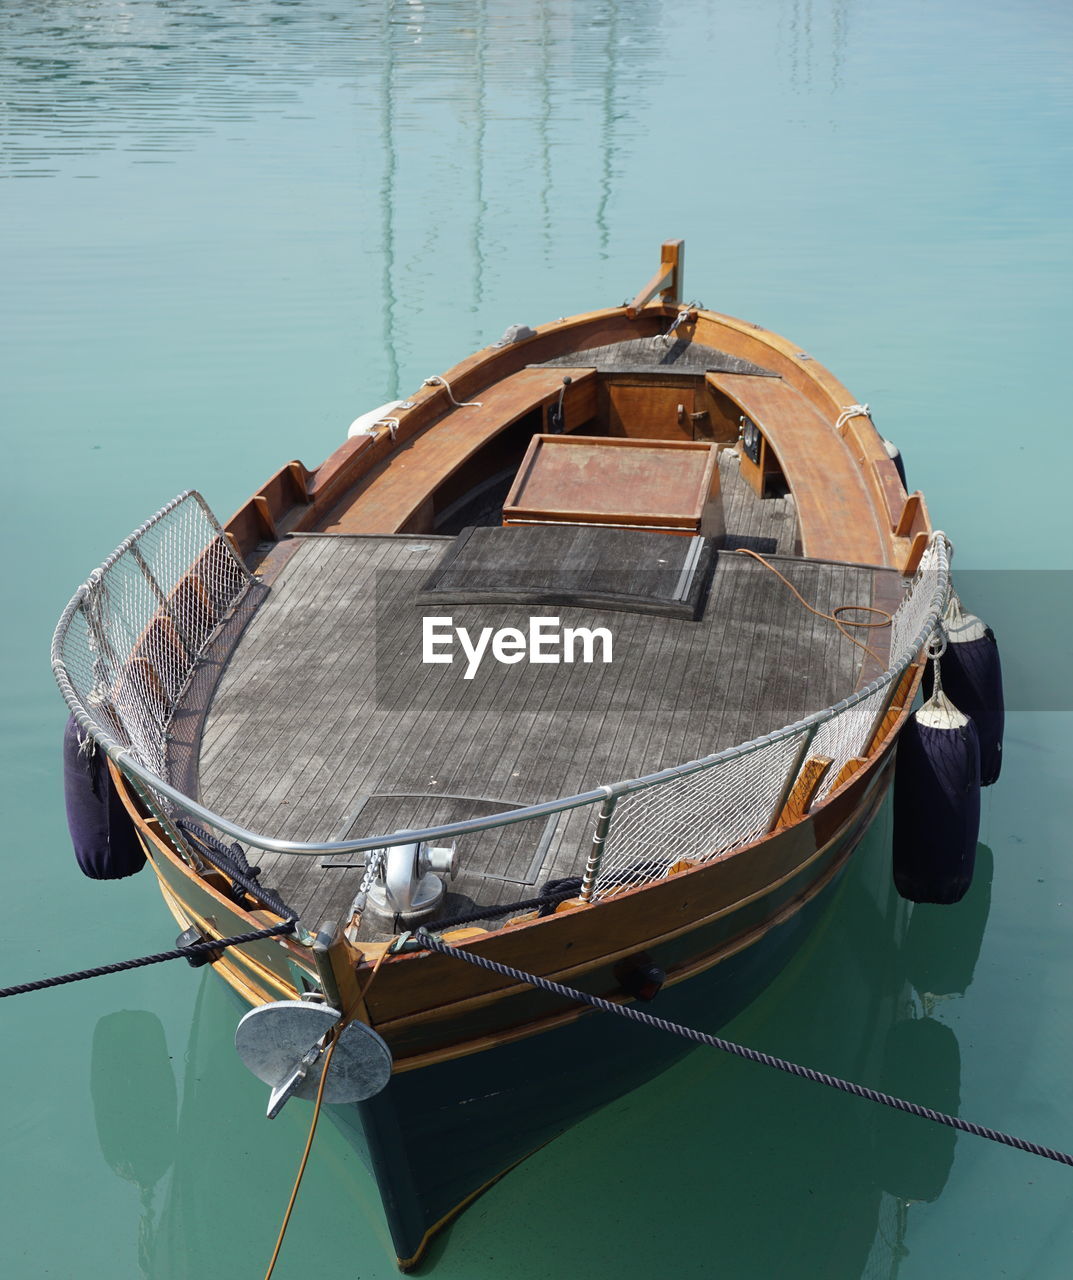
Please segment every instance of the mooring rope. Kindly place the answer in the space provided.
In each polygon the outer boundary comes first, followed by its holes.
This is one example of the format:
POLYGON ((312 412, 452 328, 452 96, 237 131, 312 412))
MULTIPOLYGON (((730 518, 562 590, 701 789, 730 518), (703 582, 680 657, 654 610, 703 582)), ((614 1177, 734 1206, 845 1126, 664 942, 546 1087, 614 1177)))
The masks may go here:
POLYGON ((210 939, 178 947, 170 951, 144 956, 93 968, 60 975, 0 989, 0 998, 22 994, 183 958, 193 957, 268 938, 290 934, 296 931, 297 920, 289 919, 278 924, 247 933, 214 940, 210 939))
POLYGON ((195 842, 198 853, 224 873, 248 895, 284 919, 297 921, 298 913, 288 906, 273 890, 261 885, 258 879, 260 868, 251 866, 241 846, 236 842, 228 847, 206 830, 184 818, 179 818, 176 825, 195 842))
POLYGON ((419 928, 413 936, 420 945, 432 951, 459 959, 498 975, 528 984, 538 989, 688 1040, 696 1044, 709 1046, 733 1055, 945 1126, 1072 1167, 1073 1155, 1045 1146, 876 1090, 650 1014, 629 1005, 623 1005, 499 963, 474 953, 453 947, 419 928))
POLYGON ((843 407, 840 414, 835 423, 835 429, 840 431, 852 418, 860 416, 871 418, 869 404, 864 404, 856 403, 851 405, 843 407))
POLYGON ((442 920, 430 921, 426 927, 442 932, 475 922, 496 918, 514 913, 556 907, 571 897, 576 897, 580 891, 582 881, 578 876, 558 881, 549 881, 539 896, 496 906, 479 908, 442 920))

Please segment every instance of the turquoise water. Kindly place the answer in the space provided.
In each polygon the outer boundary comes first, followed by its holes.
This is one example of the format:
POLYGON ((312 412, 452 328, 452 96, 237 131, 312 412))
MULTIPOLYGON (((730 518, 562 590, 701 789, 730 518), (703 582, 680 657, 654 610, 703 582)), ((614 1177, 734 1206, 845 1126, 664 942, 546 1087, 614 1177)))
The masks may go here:
MULTIPOLYGON (((1066 572, 1073 567, 1071 369, 1064 347, 1073 319, 1073 10, 1059 3, 680 0, 469 0, 218 4, 88 1, 0 5, 0 405, 4 435, 3 801, 7 830, 0 970, 4 984, 161 948, 175 931, 148 877, 105 886, 80 879, 69 851, 57 780, 63 710, 46 662, 52 625, 74 587, 130 529, 180 489, 195 484, 224 515, 286 459, 321 460, 358 413, 416 385, 515 324, 619 302, 650 276, 662 238, 685 237, 687 294, 787 334, 835 370, 900 446, 965 569, 1010 571, 973 576, 966 603, 998 623, 1013 687, 1003 779, 984 799, 982 876, 962 906, 917 921, 926 938, 914 961, 866 911, 865 881, 882 873, 890 822, 883 820, 821 930, 775 986, 730 1028, 737 1039, 829 1069, 881 1074, 882 1016, 912 963, 963 968, 933 1015, 952 1035, 899 1079, 903 1089, 983 1122, 1072 1150, 1073 877, 1068 868, 1071 739, 1066 572)), ((1067 1276, 1073 1271, 1073 1177, 1068 1170, 962 1136, 950 1151, 910 1117, 876 1121, 862 1104, 741 1064, 699 1054, 539 1153, 466 1213, 437 1252, 437 1275, 650 1277, 1067 1276)), ((4 1002, 0 1260, 7 1276, 262 1276, 305 1136, 306 1109, 263 1120, 264 1095, 228 1047, 237 1008, 213 977, 176 964, 4 1002)), ((394 1274, 375 1192, 339 1132, 322 1125, 277 1277, 332 1269, 370 1279, 394 1274)))

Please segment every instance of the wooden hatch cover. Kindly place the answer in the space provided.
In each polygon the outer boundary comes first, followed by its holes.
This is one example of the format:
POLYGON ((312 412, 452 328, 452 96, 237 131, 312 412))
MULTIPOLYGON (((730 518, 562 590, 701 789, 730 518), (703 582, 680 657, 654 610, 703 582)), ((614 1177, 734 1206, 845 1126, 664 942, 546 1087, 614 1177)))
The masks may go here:
POLYGON ((479 527, 462 530, 419 591, 418 604, 523 603, 533 605, 560 605, 652 614, 692 621, 702 616, 716 552, 707 538, 671 536, 664 532, 597 526, 549 524, 520 527, 479 527))
POLYGON ((503 525, 564 523, 619 526, 719 538, 724 531, 719 488, 718 447, 709 442, 535 434, 503 507, 503 525))

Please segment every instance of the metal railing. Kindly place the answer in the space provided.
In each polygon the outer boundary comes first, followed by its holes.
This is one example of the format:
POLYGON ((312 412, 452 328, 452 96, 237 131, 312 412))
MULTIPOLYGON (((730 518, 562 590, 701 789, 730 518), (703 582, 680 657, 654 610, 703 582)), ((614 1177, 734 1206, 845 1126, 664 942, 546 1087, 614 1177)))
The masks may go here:
POLYGON ((887 671, 847 698, 804 719, 741 744, 686 763, 558 799, 447 824, 341 841, 302 842, 264 836, 204 807, 167 779, 171 721, 209 645, 247 592, 251 579, 201 495, 191 490, 172 501, 124 541, 76 593, 60 618, 52 643, 52 665, 60 689, 78 723, 111 757, 178 841, 183 839, 171 823, 178 812, 244 845, 272 853, 306 857, 360 853, 402 844, 474 834, 600 806, 591 829, 568 819, 560 844, 571 837, 586 860, 581 897, 592 902, 624 887, 662 877, 679 861, 709 862, 772 831, 807 756, 823 755, 833 761, 816 798, 826 795, 846 763, 867 750, 905 672, 934 632, 950 594, 949 545, 941 533, 932 536, 912 584, 893 618, 887 671))

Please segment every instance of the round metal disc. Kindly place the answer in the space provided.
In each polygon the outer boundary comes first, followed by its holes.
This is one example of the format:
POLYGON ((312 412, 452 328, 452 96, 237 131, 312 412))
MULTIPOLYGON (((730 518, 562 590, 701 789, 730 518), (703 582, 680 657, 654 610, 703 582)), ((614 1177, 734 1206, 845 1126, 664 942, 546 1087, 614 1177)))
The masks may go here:
MULTIPOLYGON (((262 1081, 275 1088, 290 1076, 306 1054, 340 1018, 339 1012, 327 1006, 300 1001, 278 1001, 253 1008, 239 1021, 235 1037, 236 1050, 247 1068, 262 1081)), ((323 1097, 326 1102, 357 1102, 374 1096, 385 1087, 391 1075, 392 1057, 389 1047, 374 1030, 359 1020, 348 1024, 340 1036, 333 1054, 323 1097)), ((294 1092, 294 1096, 311 1100, 315 1098, 323 1067, 323 1054, 309 1068, 305 1078, 294 1092)))

